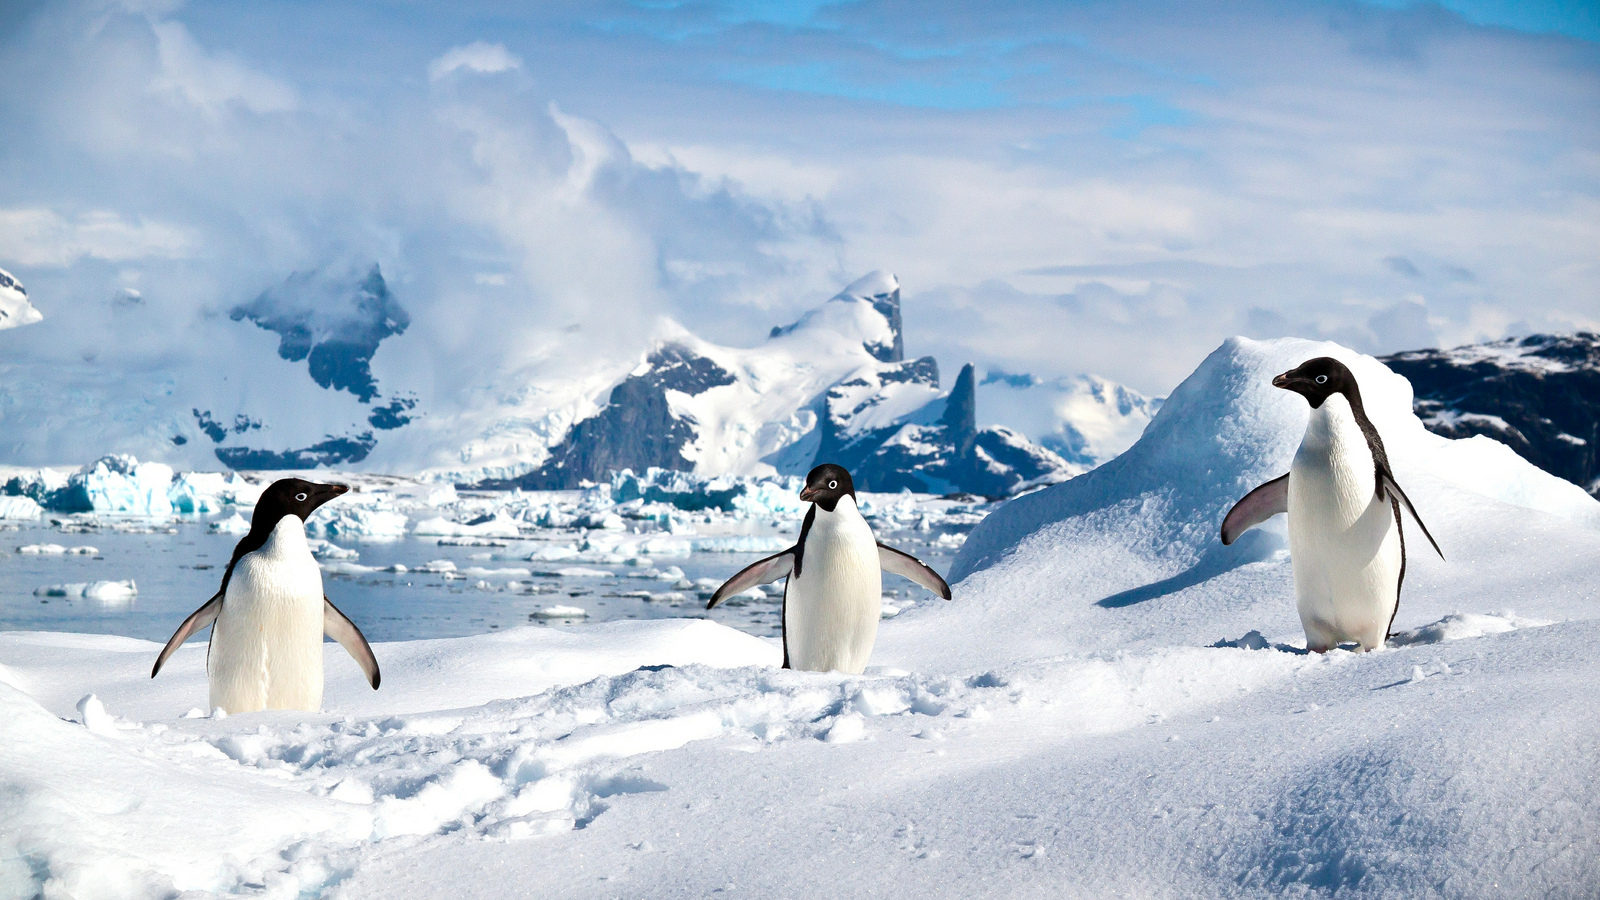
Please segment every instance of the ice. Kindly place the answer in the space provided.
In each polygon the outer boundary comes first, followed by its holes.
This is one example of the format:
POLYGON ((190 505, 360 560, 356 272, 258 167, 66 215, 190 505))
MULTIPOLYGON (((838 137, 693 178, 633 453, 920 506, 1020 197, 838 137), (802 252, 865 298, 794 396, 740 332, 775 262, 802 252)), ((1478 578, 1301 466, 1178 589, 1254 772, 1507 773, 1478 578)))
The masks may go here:
POLYGON ((168 494, 173 482, 173 469, 165 464, 152 462, 139 462, 131 455, 122 454, 103 457, 73 478, 81 485, 93 510, 97 512, 125 513, 138 516, 161 518, 172 515, 174 508, 168 494))
POLYGON ((398 538, 406 534, 409 521, 405 513, 392 509, 343 505, 336 501, 325 505, 314 512, 307 526, 309 533, 328 538, 398 538))
POLYGON ((138 595, 137 587, 133 579, 123 581, 101 581, 52 585, 38 588, 34 592, 35 596, 50 597, 79 598, 93 600, 110 604, 130 602, 138 595))
POLYGON ((588 611, 580 607, 564 605, 556 605, 535 610, 531 615, 536 618, 548 619, 569 618, 579 618, 589 616, 588 611))
POLYGON ((503 537, 516 538, 520 536, 519 522, 502 510, 497 510, 494 514, 485 516, 476 521, 467 523, 457 523, 441 517, 436 517, 421 521, 413 528, 413 533, 420 536, 468 537, 484 538, 503 537))
POLYGON ((93 556, 98 554, 99 550, 93 546, 83 545, 69 547, 59 544, 48 543, 18 546, 15 553, 29 555, 82 555, 93 556))
POLYGON ((352 548, 344 548, 324 540, 312 538, 308 538, 307 543, 312 554, 320 560, 329 560, 352 561, 359 558, 359 551, 352 548))
POLYGON ((25 496, 0 496, 0 520, 30 520, 39 518, 43 511, 41 506, 33 499, 25 496))
POLYGON ((794 544, 794 539, 769 535, 743 535, 737 536, 698 538, 692 540, 693 549, 698 552, 758 553, 770 553, 782 551, 794 544))
POLYGON ((208 530, 213 533, 233 535, 244 535, 250 531, 251 523, 236 512, 226 518, 208 523, 208 530))
POLYGON ((175 511, 188 514, 221 512, 228 506, 254 507, 265 486, 247 480, 236 473, 186 472, 176 476, 167 492, 170 503, 175 511))

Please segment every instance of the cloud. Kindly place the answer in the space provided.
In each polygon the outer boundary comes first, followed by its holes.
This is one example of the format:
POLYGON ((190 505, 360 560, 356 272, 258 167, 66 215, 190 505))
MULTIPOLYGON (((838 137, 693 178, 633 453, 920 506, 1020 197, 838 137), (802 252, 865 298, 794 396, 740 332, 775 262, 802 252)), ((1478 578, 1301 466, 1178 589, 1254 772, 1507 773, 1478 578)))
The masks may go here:
POLYGON ((185 353, 176 323, 206 324, 297 271, 377 262, 414 324, 391 342, 441 395, 460 389, 512 391, 508 367, 569 364, 634 353, 664 315, 718 341, 750 344, 864 271, 888 267, 904 284, 908 350, 1054 376, 1096 371, 1159 395, 1230 333, 1339 336, 1364 349, 1404 350, 1397 342, 1497 339, 1509 328, 1600 328, 1600 155, 1600 57, 1592 43, 1477 26, 1431 4, 1396 10, 1339 2, 1092 5, 1008 2, 985 4, 804 3, 753 15, 701 3, 504 9, 470 2, 432 7, 425 17, 382 15, 356 4, 331 17, 294 3, 125 13, 86 1, 42 3, 4 37, 0 209, 10 210, 0 251, 39 298, 105 297, 134 282, 147 300, 101 321, 86 310, 26 352, 74 355, 89 343, 108 347, 136 321, 166 322, 140 340, 155 353, 185 353))
POLYGON ((438 81, 457 71, 463 70, 481 74, 490 74, 516 70, 522 68, 522 60, 501 44, 479 40, 463 46, 454 47, 429 63, 427 71, 431 81, 438 81))
POLYGON ((219 114, 233 103, 258 114, 289 112, 298 106, 298 96, 291 87, 232 59, 205 51, 181 22, 153 20, 150 27, 157 37, 161 73, 150 83, 154 90, 173 94, 213 115, 219 114))
POLYGON ((109 211, 93 211, 70 217, 45 208, 0 208, 0 258, 12 265, 23 267, 66 267, 86 258, 115 262, 155 259, 182 259, 191 253, 193 241, 181 228, 142 219, 131 220, 109 211))
POLYGON ((1404 257, 1398 256, 1385 257, 1383 261, 1391 271, 1409 278, 1423 278, 1422 274, 1412 262, 1404 257))

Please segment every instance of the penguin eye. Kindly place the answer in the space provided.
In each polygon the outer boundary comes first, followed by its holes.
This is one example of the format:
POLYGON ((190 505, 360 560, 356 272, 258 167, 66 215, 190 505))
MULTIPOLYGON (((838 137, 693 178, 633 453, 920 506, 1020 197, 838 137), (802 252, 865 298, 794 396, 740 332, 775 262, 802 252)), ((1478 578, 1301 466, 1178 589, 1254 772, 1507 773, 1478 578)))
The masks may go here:
POLYGON ((1326 383, 1328 379, 1326 375, 1320 375, 1315 378, 1316 383, 1321 384, 1326 383))
POLYGON ((307 498, 307 494, 303 492, 295 496, 296 501, 304 502, 307 498))
POLYGON ((830 481, 828 485, 830 489, 837 489, 837 481, 830 481))

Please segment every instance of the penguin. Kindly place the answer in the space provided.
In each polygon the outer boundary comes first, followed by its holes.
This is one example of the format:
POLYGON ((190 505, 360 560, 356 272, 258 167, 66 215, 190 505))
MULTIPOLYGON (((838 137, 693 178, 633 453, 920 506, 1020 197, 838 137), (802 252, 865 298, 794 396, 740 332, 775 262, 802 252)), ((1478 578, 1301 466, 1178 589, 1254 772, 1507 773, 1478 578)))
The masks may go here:
POLYGON ((271 709, 320 711, 324 685, 322 642, 325 634, 336 639, 357 662, 375 691, 380 685, 380 671, 372 650, 360 630, 325 597, 319 566, 310 552, 303 529, 308 516, 321 505, 349 490, 343 484, 320 484, 289 477, 275 482, 262 494, 253 513, 251 530, 236 546, 217 593, 181 623, 159 655, 150 673, 153 679, 171 654, 192 634, 213 625, 207 657, 211 707, 234 713, 271 709))
POLYGON ((1221 525, 1222 544, 1229 545, 1243 532, 1279 513, 1288 513, 1289 540, 1297 603, 1309 650, 1323 653, 1345 642, 1356 642, 1364 652, 1383 646, 1396 615, 1407 563, 1401 508, 1409 514, 1442 560, 1443 553, 1394 476, 1381 438, 1365 412, 1356 378, 1343 363, 1328 357, 1318 357, 1273 378, 1272 386, 1301 394, 1312 408, 1306 431, 1288 473, 1256 487, 1231 508, 1221 525))
POLYGON ((869 660, 881 615, 882 571, 902 575, 949 601, 950 587, 933 569, 912 556, 877 542, 870 527, 859 511, 851 476, 843 466, 823 463, 809 473, 799 499, 813 503, 805 516, 796 545, 752 564, 728 580, 709 598, 708 611, 729 596, 787 576, 782 607, 783 668, 810 671, 838 671, 850 674, 861 674, 869 660))

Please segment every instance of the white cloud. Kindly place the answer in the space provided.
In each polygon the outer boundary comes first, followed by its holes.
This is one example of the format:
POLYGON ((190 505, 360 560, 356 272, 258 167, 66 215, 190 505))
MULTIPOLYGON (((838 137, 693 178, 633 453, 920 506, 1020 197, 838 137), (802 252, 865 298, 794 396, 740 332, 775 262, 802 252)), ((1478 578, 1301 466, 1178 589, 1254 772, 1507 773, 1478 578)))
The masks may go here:
POLYGON ((227 57, 209 53, 201 47, 184 25, 175 21, 151 21, 151 28, 157 37, 161 73, 152 83, 152 90, 174 94, 211 114, 216 114, 235 102, 257 114, 293 111, 298 105, 297 93, 290 86, 227 57))
POLYGON ((152 258, 177 259, 189 255, 192 242, 182 229, 167 224, 140 219, 130 220, 110 211, 99 210, 68 217, 47 208, 0 208, 0 257, 12 265, 30 267, 67 267, 87 257, 110 261, 132 261, 152 258))
POLYGON ((503 44, 475 41, 469 44, 452 48, 429 63, 427 70, 431 81, 438 81, 459 70, 485 74, 491 74, 519 69, 523 66, 521 58, 510 52, 503 44))

